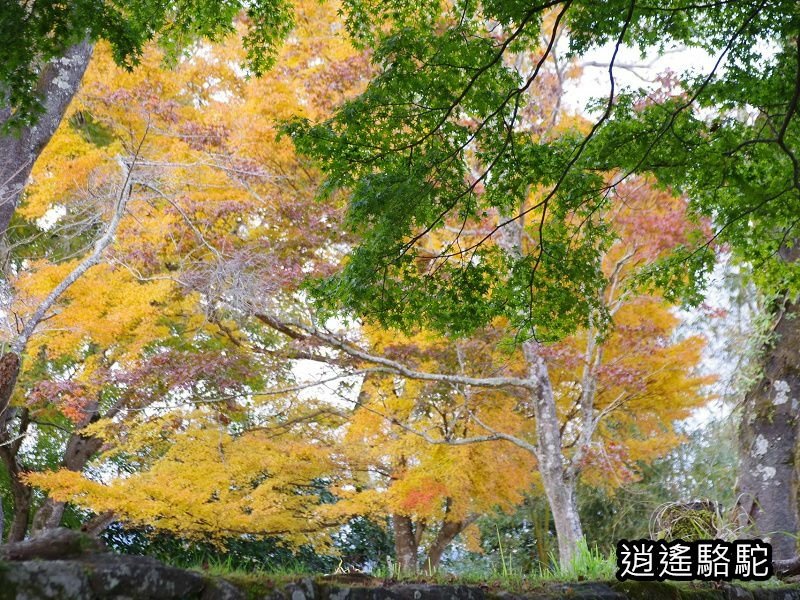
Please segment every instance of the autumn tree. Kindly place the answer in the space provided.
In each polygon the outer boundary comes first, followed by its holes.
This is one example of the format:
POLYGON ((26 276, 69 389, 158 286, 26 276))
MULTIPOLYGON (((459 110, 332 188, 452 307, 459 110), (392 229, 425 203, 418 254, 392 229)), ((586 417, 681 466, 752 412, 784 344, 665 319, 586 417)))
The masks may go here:
MULTIPOLYGON (((365 236, 337 283, 322 291, 348 294, 355 315, 370 315, 367 300, 382 303, 375 314, 387 325, 411 325, 416 317, 400 311, 407 299, 429 327, 463 335, 482 326, 501 338, 513 340, 538 331, 542 339, 528 339, 501 370, 484 371, 478 356, 460 365, 456 346, 444 348, 447 369, 427 370, 413 354, 397 357, 367 347, 357 331, 332 331, 296 290, 307 275, 329 275, 354 239, 339 235, 340 197, 334 192, 313 210, 307 209, 319 180, 277 135, 272 121, 301 110, 312 120, 324 119, 337 99, 357 90, 367 69, 362 54, 318 40, 309 32, 334 30, 330 20, 321 25, 309 10, 296 40, 287 43, 285 69, 274 78, 246 84, 232 66, 237 48, 206 49, 181 64, 181 77, 139 71, 113 92, 102 75, 93 86, 94 105, 75 119, 79 131, 96 136, 98 122, 121 133, 142 131, 150 114, 157 124, 136 188, 142 210, 123 224, 114 267, 137 284, 160 282, 180 298, 177 323, 189 314, 191 326, 174 326, 196 351, 210 337, 229 351, 252 357, 260 370, 303 358, 337 367, 335 378, 367 376, 366 396, 380 373, 408 380, 431 411, 460 411, 458 437, 427 430, 434 422, 408 411, 408 396, 392 418, 408 427, 399 436, 446 465, 452 460, 509 484, 503 473, 488 473, 486 465, 494 443, 523 449, 528 465, 535 461, 559 529, 562 561, 567 563, 582 533, 574 502, 576 477, 628 476, 628 456, 655 456, 675 442, 667 422, 697 404, 702 381, 681 368, 697 362, 698 340, 670 343, 675 324, 657 296, 633 296, 621 282, 676 242, 687 242, 697 228, 684 223, 682 199, 657 193, 639 180, 629 189, 617 188, 622 205, 653 212, 655 220, 637 219, 637 210, 585 210, 568 203, 552 214, 551 193, 524 180, 511 161, 498 163, 490 178, 483 145, 496 138, 468 113, 458 114, 456 128, 470 140, 461 166, 447 173, 449 186, 467 185, 468 212, 441 216, 432 230, 403 241, 402 276, 427 287, 420 296, 391 270, 378 296, 365 285, 375 274, 373 259, 387 252, 384 246, 410 227, 402 211, 449 189, 422 172, 398 172, 393 178, 373 180, 355 196, 354 221, 372 222, 371 211, 394 206, 395 214, 382 221, 386 238, 365 236), (642 424, 626 421, 619 408, 640 410, 642 424), (640 429, 623 447, 615 431, 640 429), (609 321, 617 323, 619 336, 606 348, 609 321), (496 422, 491 416, 513 399, 513 409, 496 422), (467 396, 481 399, 487 405, 461 407, 467 396), (584 233, 572 237, 570 226, 585 220, 584 233), (578 283, 564 276, 574 271, 586 276, 578 283), (649 362, 632 358, 634 352, 648 352, 649 362), (408 195, 384 204, 396 190, 408 195), (663 411, 651 410, 656 400, 666 403, 663 411), (645 434, 665 436, 662 440, 642 440, 645 434), (551 343, 572 334, 562 347, 551 343), (324 56, 311 61, 310 51, 324 56)), ((265 517, 242 490, 256 481, 218 467, 223 456, 244 467, 239 440, 251 439, 273 457, 261 426, 293 439, 289 430, 311 418, 327 418, 329 407, 307 413, 277 410, 277 422, 253 424, 229 411, 177 412, 173 430, 154 430, 136 419, 104 436, 100 424, 85 431, 94 439, 117 440, 143 432, 143 445, 124 446, 144 471, 106 486, 68 471, 29 478, 52 491, 55 501, 71 500, 102 511, 111 507, 130 520, 198 532, 246 530, 263 533, 255 517, 265 517), (153 500, 153 487, 177 477, 178 455, 147 437, 164 434, 198 460, 180 476, 186 484, 153 500), (231 521, 192 510, 182 520, 163 511, 209 499, 216 510, 231 507, 231 521), (215 434, 223 449, 208 453, 205 443, 215 434), (126 505, 125 496, 152 500, 126 505), (227 485, 233 493, 215 494, 213 489, 227 485), (152 460, 139 461, 154 448, 152 460)), ((541 111, 526 104, 520 135, 508 138, 531 159, 549 139, 573 140, 588 128, 585 122, 559 114, 561 62, 543 67, 548 52, 520 52, 516 64, 502 66, 512 74, 531 69, 547 74, 555 93, 541 111)), ((185 354, 165 363, 163 337, 144 347, 144 360, 127 363, 124 373, 161 364, 167 380, 155 387, 159 397, 174 401, 186 394, 194 401, 220 406, 219 399, 275 392, 295 406, 296 386, 269 388, 279 381, 251 382, 233 393, 212 382, 189 385, 198 375, 175 367, 189 360, 185 354)), ((441 524, 430 548, 432 559, 473 514, 488 507, 484 483, 456 481, 422 507, 441 524)), ((393 468, 411 492, 419 488, 420 471, 398 463, 393 468)), ((450 136, 432 136, 435 158, 448 159, 450 136)), ((299 512, 307 519, 318 519, 313 497, 299 512)), ((330 467, 323 461, 309 460, 308 477, 330 467)), ((310 145, 334 139, 327 131, 315 130, 310 145)), ((346 144, 335 165, 344 167, 353 149, 346 144)), ((287 490, 280 475, 260 482, 287 490)), ((398 517, 409 516, 400 503, 388 506, 398 517)), ((500 40, 490 36, 488 46, 474 49, 481 56, 500 40)), ((599 185, 614 177, 604 172, 590 179, 599 185)), ((547 27, 559 29, 560 21, 552 16, 547 27)), ((370 115, 364 126, 384 123, 370 115)), ((122 388, 149 389, 139 382, 122 388)), ((493 126, 509 137, 499 120, 493 126)), ((409 151, 411 167, 419 156, 409 151)))
MULTIPOLYGON (((535 424, 535 439, 524 442, 537 457, 539 473, 554 516, 562 564, 568 563, 582 534, 574 496, 576 475, 603 411, 596 406, 593 369, 603 361, 599 345, 618 309, 618 279, 661 255, 669 246, 705 238, 701 225, 663 229, 667 236, 651 238, 659 249, 613 246, 620 233, 612 200, 624 202, 620 174, 611 169, 573 169, 586 151, 584 140, 593 138, 599 125, 566 115, 560 110, 563 82, 571 64, 558 45, 572 2, 554 7, 458 7, 404 4, 390 15, 378 8, 351 2, 351 31, 358 41, 375 46, 374 62, 379 72, 362 95, 346 103, 331 119, 315 124, 298 119, 285 127, 301 151, 317 159, 327 178, 325 190, 345 190, 349 197, 348 224, 360 239, 342 273, 317 287, 317 297, 328 304, 372 316, 385 326, 410 330, 420 325, 452 335, 467 335, 500 319, 507 321, 510 337, 518 341, 525 369, 516 384, 528 394, 526 403, 535 424), (549 345, 578 331, 589 332, 578 412, 584 416, 574 451, 566 454, 549 360, 549 345)), ((667 203, 676 214, 653 213, 654 218, 683 219, 681 206, 667 203)))
MULTIPOLYGON (((5 4, 0 20, 0 128, 0 233, 5 233, 35 162, 57 129, 81 82, 97 40, 109 42, 115 62, 129 70, 140 62, 145 45, 155 39, 167 50, 171 59, 176 60, 183 51, 198 40, 219 40, 235 31, 236 21, 246 20, 249 26, 246 36, 248 69, 255 74, 261 74, 271 65, 278 45, 291 28, 293 20, 291 6, 281 0, 246 2, 145 2, 127 6, 90 0, 66 3, 50 1, 32 2, 13 0, 5 4)), ((1 403, 4 407, 9 398, 3 398, 1 403)))
MULTIPOLYGON (((419 552, 424 549, 421 565, 426 572, 438 569, 442 556, 451 543, 481 516, 497 508, 508 510, 519 504, 535 482, 535 457, 524 449, 502 440, 491 443, 460 443, 485 433, 472 416, 514 435, 524 436, 530 424, 514 410, 518 397, 500 390, 467 391, 464 387, 444 382, 429 382, 379 373, 369 373, 361 384, 342 444, 347 466, 353 473, 360 493, 343 497, 342 506, 372 514, 391 515, 397 564, 405 572, 416 572, 420 563, 419 552), (422 436, 429 436, 442 443, 432 444, 422 436)), ((435 335, 422 333, 408 339, 378 328, 367 328, 369 345, 384 357, 409 361, 428 372, 480 372, 488 374, 510 358, 489 330, 485 339, 454 344, 435 335)))
MULTIPOLYGON (((126 7, 99 2, 12 2, 6 3, 0 19, 0 65, 0 127, 0 231, 4 235, 19 203, 35 162, 58 128, 79 86, 98 40, 110 41, 114 58, 118 64, 130 69, 140 61, 144 45, 155 38, 168 50, 171 58, 176 59, 198 39, 218 39, 232 32, 245 7, 239 3, 172 4, 154 3, 126 7)), ((280 2, 248 3, 246 18, 250 26, 247 33, 249 70, 259 74, 271 65, 277 45, 291 27, 292 13, 289 6, 280 2)), ((24 342, 18 342, 5 357, 0 390, 0 414, 4 415, 1 429, 6 429, 14 411, 8 409, 19 371, 20 352, 24 349, 24 342)), ((19 447, 12 443, 6 462, 10 464, 19 447)), ((21 488, 15 488, 15 495, 24 505, 26 497, 21 488)), ((32 334, 32 328, 18 339, 26 339, 32 334)), ((33 318, 27 325, 38 325, 33 318)), ((113 234, 114 226, 106 231, 113 234)))
MULTIPOLYGON (((282 69, 261 80, 245 80, 237 66, 245 50, 235 44, 202 48, 169 71, 162 69, 162 53, 153 47, 143 55, 140 68, 129 74, 115 66, 108 52, 99 50, 73 111, 39 162, 24 210, 31 221, 61 208, 67 214, 56 221, 59 227, 79 218, 83 205, 66 192, 91 186, 101 171, 119 162, 119 147, 147 132, 131 182, 132 200, 107 265, 93 270, 60 301, 58 314, 48 316, 48 329, 34 337, 36 356, 43 355, 44 367, 21 375, 31 386, 36 409, 73 416, 74 436, 90 443, 79 464, 63 462, 60 472, 20 477, 22 486, 32 483, 52 491, 48 503, 61 508, 66 500, 127 520, 196 536, 218 537, 246 532, 258 535, 278 534, 295 541, 323 540, 332 521, 313 512, 322 504, 321 488, 331 483, 335 469, 323 435, 301 427, 315 414, 314 426, 324 432, 328 411, 298 399, 299 386, 292 384, 291 360, 307 356, 307 351, 277 351, 273 330, 252 316, 259 309, 284 307, 306 272, 330 269, 331 260, 322 252, 336 231, 337 205, 302 210, 313 201, 314 174, 295 158, 288 141, 278 142, 273 122, 296 111, 298 95, 306 101, 311 116, 327 109, 336 96, 359 84, 359 67, 366 63, 338 36, 332 23, 333 7, 299 6, 298 26, 282 53, 282 69), (130 477, 99 481, 88 462, 92 457, 105 473, 135 471, 130 477), (64 184, 49 173, 74 172, 75 179, 64 184), (104 288, 104 282, 115 286, 95 301, 91 291, 104 288), (290 466, 298 460, 308 468, 302 473, 290 466), (184 484, 174 485, 180 468, 184 484), (320 85, 335 92, 322 94, 320 85)), ((50 256, 26 265, 14 288, 33 295, 53 284, 65 267, 50 256)))

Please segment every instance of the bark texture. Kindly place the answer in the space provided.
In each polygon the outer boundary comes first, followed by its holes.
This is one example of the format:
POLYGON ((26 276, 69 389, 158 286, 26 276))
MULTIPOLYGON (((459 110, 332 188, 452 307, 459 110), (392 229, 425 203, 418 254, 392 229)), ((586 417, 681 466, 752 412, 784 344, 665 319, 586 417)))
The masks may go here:
POLYGON ((0 419, 3 426, 0 430, 0 457, 9 475, 13 505, 12 522, 6 539, 10 542, 21 541, 27 533, 32 497, 32 489, 22 481, 21 476, 25 469, 19 459, 19 451, 30 422, 28 412, 26 408, 6 407, 0 419), (17 421, 19 425, 16 431, 11 430, 12 421, 17 421))
POLYGON ((11 561, 20 561, 36 559, 51 560, 83 555, 89 552, 98 552, 104 549, 103 545, 97 539, 93 538, 82 532, 63 528, 58 528, 46 532, 38 536, 34 536, 26 540, 7 544, 0 548, 0 559, 11 561))
POLYGON ((531 398, 536 424, 537 455, 540 475, 552 514, 559 548, 559 560, 562 566, 569 565, 583 536, 576 500, 575 477, 572 470, 568 469, 562 451, 561 429, 550 379, 546 363, 540 351, 540 345, 532 339, 523 343, 523 352, 528 366, 529 378, 537 383, 538 389, 532 391, 531 398))
MULTIPOLYGON (((76 424, 76 431, 71 434, 66 446, 63 458, 61 462, 62 467, 75 472, 81 472, 92 456, 101 449, 103 443, 100 438, 82 435, 80 432, 89 424, 99 419, 98 402, 94 402, 87 407, 87 413, 83 420, 76 424)), ((66 503, 47 497, 34 516, 31 525, 31 534, 35 535, 42 531, 59 527, 66 507, 66 503)), ((117 411, 108 411, 113 416, 117 411)))
POLYGON ((772 543, 774 560, 785 560, 794 556, 797 550, 796 535, 798 531, 798 489, 797 438, 800 389, 800 303, 787 301, 779 312, 770 345, 764 350, 762 378, 746 396, 738 440, 740 460, 738 485, 739 505, 743 521, 753 526, 754 534, 772 543))
MULTIPOLYGON (((69 48, 63 56, 52 60, 42 68, 37 87, 42 99, 44 111, 35 125, 23 127, 19 132, 4 135, 0 134, 0 237, 5 234, 36 159, 54 134, 79 86, 92 54, 93 45, 86 40, 69 48)), ((11 115, 10 107, 0 107, 0 125, 6 123, 11 115)))
POLYGON ((456 537, 467 527, 470 521, 457 520, 459 521, 444 521, 431 545, 427 556, 423 566, 425 570, 434 571, 439 567, 443 554, 456 537))
POLYGON ((401 571, 407 573, 413 573, 417 571, 417 542, 412 521, 410 517, 403 515, 396 514, 392 516, 392 522, 395 541, 395 554, 398 565, 401 571))

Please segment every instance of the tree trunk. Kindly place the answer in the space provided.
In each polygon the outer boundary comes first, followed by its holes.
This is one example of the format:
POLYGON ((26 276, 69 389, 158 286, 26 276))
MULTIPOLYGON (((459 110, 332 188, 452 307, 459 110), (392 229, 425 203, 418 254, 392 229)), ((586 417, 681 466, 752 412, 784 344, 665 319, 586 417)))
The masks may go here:
POLYGON ((583 536, 576 500, 574 476, 568 474, 563 456, 560 428, 553 392, 546 363, 540 352, 540 345, 532 339, 523 343, 523 352, 527 363, 530 380, 538 382, 538 389, 531 394, 536 426, 536 435, 538 455, 538 467, 549 506, 552 513, 559 549, 559 562, 564 567, 569 565, 583 536))
POLYGON ((440 564, 443 553, 453 541, 468 525, 470 521, 444 521, 435 538, 428 552, 423 568, 431 573, 437 570, 440 564))
MULTIPOLYGON (((66 469, 77 472, 82 471, 91 457, 102 448, 102 440, 95 437, 88 437, 76 432, 71 434, 66 446, 64 457, 61 464, 66 469)), ((60 526, 66 504, 48 497, 36 512, 32 520, 31 531, 32 535, 47 529, 52 529, 60 526)), ((96 402, 88 407, 89 411, 85 420, 76 424, 76 428, 81 429, 98 418, 97 409, 98 405, 96 402)))
MULTIPOLYGON (((69 48, 64 55, 47 63, 42 70, 37 85, 38 92, 41 94, 44 111, 35 125, 23 127, 19 132, 4 135, 0 134, 0 238, 5 234, 36 159, 54 134, 79 86, 92 54, 93 45, 86 40, 69 48)), ((0 112, 0 126, 7 122, 11 115, 10 107, 1 107, 0 112)))
MULTIPOLYGON (((575 475, 567 471, 563 455, 560 425, 547 365, 541 353, 541 345, 532 338, 522 343, 522 348, 530 380, 536 382, 538 388, 531 391, 531 403, 535 419, 538 468, 553 517, 559 548, 559 561, 562 566, 569 565, 583 535, 575 497, 575 475)), ((521 206, 515 213, 503 213, 500 218, 506 223, 497 233, 497 244, 512 258, 522 257, 523 251, 524 221, 521 210, 521 206), (517 219, 509 222, 512 216, 517 219)))
MULTIPOLYGON (((8 535, 8 542, 24 540, 28 528, 30 509, 32 498, 32 489, 22 481, 21 476, 24 469, 19 460, 19 451, 30 422, 27 408, 6 407, 0 415, 0 457, 6 468, 9 476, 13 506, 12 515, 12 522, 8 535), (17 432, 13 433, 11 429, 11 422, 19 416, 19 426, 17 432)), ((3 365, 0 359, 0 371, 3 365)))
POLYGON ((39 536, 33 536, 27 540, 8 544, 0 549, 0 558, 11 561, 48 560, 66 559, 104 550, 103 545, 96 539, 82 532, 63 528, 59 528, 45 533, 39 536))
MULTIPOLYGON (((82 471, 88 461, 102 446, 102 439, 85 437, 73 432, 67 446, 66 453, 61 465, 66 469, 77 472, 82 471)), ((35 534, 43 530, 57 528, 59 527, 67 504, 48 497, 36 512, 31 524, 31 533, 35 534)))
POLYGON ((0 435, 4 435, 7 427, 11 420, 12 412, 9 407, 11 397, 13 393, 17 380, 19 372, 20 364, 19 356, 12 352, 6 352, 0 359, 0 435))
POLYGON ((796 459, 799 399, 800 395, 800 304, 787 301, 778 317, 774 330, 774 338, 764 350, 763 371, 760 381, 746 394, 739 434, 739 456, 738 503, 743 521, 753 526, 755 535, 772 543, 774 560, 785 560, 794 556, 797 550, 796 536, 798 532, 798 467, 796 459))
POLYGON ((32 498, 32 491, 30 487, 23 483, 20 479, 20 470, 16 464, 13 469, 9 467, 8 462, 4 460, 10 472, 10 478, 13 503, 13 517, 7 539, 8 543, 22 541, 25 537, 28 529, 30 510, 32 498))
POLYGON ((416 573, 417 569, 417 551, 418 549, 412 521, 410 517, 397 514, 393 514, 392 520, 395 542, 395 552, 397 563, 401 571, 405 573, 416 573))
POLYGON ((536 541, 537 561, 543 566, 547 565, 551 554, 550 533, 550 516, 549 505, 545 504, 544 508, 541 514, 534 510, 531 511, 530 517, 536 541))

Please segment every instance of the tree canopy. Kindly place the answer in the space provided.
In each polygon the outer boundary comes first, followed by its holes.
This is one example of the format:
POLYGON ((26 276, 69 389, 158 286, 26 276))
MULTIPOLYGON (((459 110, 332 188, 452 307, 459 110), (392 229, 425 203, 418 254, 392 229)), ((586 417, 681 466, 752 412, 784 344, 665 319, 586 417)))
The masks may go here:
POLYGON ((682 330, 678 301, 697 304, 718 257, 752 274, 774 323, 763 349, 759 382, 746 398, 739 447, 749 505, 739 501, 761 532, 775 533, 776 555, 785 556, 796 546, 796 397, 800 397, 797 243, 800 167, 795 152, 800 81, 800 10, 794 2, 612 0, 371 2, 141 2, 15 2, 0 23, 0 36, 18 31, 21 42, 0 50, 1 120, 22 135, 0 137, 0 209, 4 230, 2 297, 9 351, 0 357, 0 457, 13 499, 12 540, 63 521, 66 503, 140 527, 219 544, 232 536, 280 536, 286 543, 329 545, 335 530, 363 516, 389 517, 401 568, 418 569, 422 547, 430 569, 438 565, 447 546, 493 510, 510 511, 527 497, 543 499, 551 514, 562 566, 570 565, 584 537, 578 494, 605 495, 632 483, 683 440, 675 423, 708 400, 711 378, 700 372, 704 339, 682 330), (621 86, 625 52, 647 56, 679 49, 705 58, 696 67, 621 86), (568 86, 581 85, 589 63, 608 76, 588 106, 568 106, 568 86))
POLYGON ((796 280, 796 270, 775 259, 781 244, 791 245, 798 207, 795 154, 798 56, 796 44, 800 14, 792 2, 584 2, 567 0, 542 3, 398 2, 388 6, 363 2, 347 3, 354 38, 375 47, 373 59, 379 72, 362 95, 341 107, 331 119, 316 124, 298 120, 286 126, 301 151, 318 160, 327 177, 325 190, 346 189, 350 194, 348 223, 363 239, 343 273, 319 288, 322 297, 377 314, 386 324, 406 325, 417 318, 443 331, 463 332, 503 315, 513 319, 522 333, 546 339, 570 332, 597 308, 597 290, 605 284, 599 258, 614 236, 599 214, 617 200, 616 187, 631 175, 653 173, 661 185, 689 195, 694 215, 714 218, 714 235, 688 240, 654 276, 670 296, 699 300, 697 291, 713 263, 713 244, 729 244, 737 256, 756 263, 763 282, 796 280), (556 115, 536 114, 536 96, 547 83, 547 63, 581 57, 591 51, 603 51, 608 73, 608 90, 599 90, 590 126, 565 125, 561 135, 541 138, 541 126, 556 115), (678 45, 711 55, 712 70, 677 73, 659 89, 620 89, 615 77, 619 49, 626 45, 649 53, 678 45), (483 242, 527 218, 526 229, 536 247, 529 253, 515 255, 483 242), (501 217, 485 235, 474 240, 456 231, 432 251, 422 248, 421 238, 456 222, 466 231, 492 213, 501 217), (436 266, 423 271, 416 267, 422 259, 436 266))

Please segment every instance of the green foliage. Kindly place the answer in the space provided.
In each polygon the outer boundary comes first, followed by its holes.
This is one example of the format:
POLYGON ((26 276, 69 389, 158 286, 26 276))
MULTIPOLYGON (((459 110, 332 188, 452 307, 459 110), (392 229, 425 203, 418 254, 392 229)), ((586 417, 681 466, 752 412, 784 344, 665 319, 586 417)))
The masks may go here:
POLYGON ((694 217, 711 221, 715 231, 681 246, 639 278, 676 299, 698 304, 718 247, 730 247, 738 259, 752 263, 759 286, 800 291, 800 272, 786 261, 795 243, 800 201, 800 163, 794 153, 797 140, 798 50, 794 41, 800 31, 800 11, 794 2, 732 2, 689 4, 677 0, 659 3, 566 1, 538 5, 513 1, 439 3, 395 1, 387 4, 352 0, 344 5, 353 35, 374 47, 373 60, 379 72, 361 96, 344 104, 331 119, 318 124, 296 119, 284 126, 301 152, 317 160, 327 177, 325 193, 343 189, 350 193, 348 224, 362 239, 342 273, 315 288, 325 302, 377 316, 384 325, 407 328, 419 324, 462 335, 500 316, 510 319, 519 332, 546 340, 563 336, 586 322, 604 282, 599 259, 612 238, 600 215, 612 200, 615 183, 632 174, 654 174, 661 185, 689 195, 694 217), (565 24, 572 58, 608 43, 633 45, 643 51, 681 45, 701 48, 725 63, 706 73, 677 73, 658 90, 614 90, 615 99, 598 99, 595 123, 588 133, 566 129, 558 136, 539 139, 524 115, 542 79, 541 37, 548 43, 558 26, 565 24), (518 255, 485 242, 495 233, 495 240, 522 209, 535 249, 518 255), (435 244, 436 268, 423 268, 432 257, 422 240, 450 229, 469 227, 494 214, 500 216, 481 241, 465 241, 454 235, 435 244), (608 185, 602 173, 618 173, 608 185))
POLYGON ((99 147, 103 147, 109 145, 114 139, 114 132, 108 127, 94 118, 92 114, 87 111, 78 111, 68 119, 70 126, 80 133, 81 137, 86 141, 99 147))
POLYGON ((212 543, 189 541, 168 533, 157 533, 143 529, 127 528, 115 522, 103 534, 104 541, 115 551, 125 554, 148 555, 178 567, 200 567, 214 565, 224 565, 228 570, 273 572, 288 570, 295 572, 328 572, 338 563, 333 556, 320 556, 307 546, 293 551, 281 544, 280 540, 272 538, 260 539, 249 539, 245 537, 237 537, 226 540, 224 548, 212 543))
POLYGON ((364 517, 355 517, 339 533, 333 536, 333 545, 329 553, 323 555, 307 545, 291 550, 277 538, 256 538, 249 536, 238 536, 225 540, 223 546, 216 543, 186 540, 167 532, 156 532, 149 529, 126 527, 116 521, 103 534, 103 540, 115 551, 125 554, 148 555, 178 567, 194 567, 226 572, 237 571, 270 573, 331 573, 339 567, 353 569, 364 570, 386 560, 393 552, 393 544, 387 522, 380 523, 364 517))
POLYGON ((535 9, 517 10, 508 3, 493 3, 481 10, 469 3, 457 7, 461 18, 449 28, 429 27, 429 20, 412 23, 402 14, 390 33, 380 35, 373 61, 383 69, 361 96, 343 105, 332 119, 317 125, 298 119, 285 125, 300 151, 318 160, 327 177, 326 193, 342 188, 351 192, 347 223, 362 239, 342 273, 317 288, 318 295, 326 301, 376 316, 384 325, 407 328, 416 323, 463 335, 501 316, 509 318, 519 330, 547 339, 559 338, 585 322, 589 313, 599 309, 597 291, 603 283, 600 257, 612 239, 607 227, 592 217, 606 201, 602 175, 568 168, 580 143, 579 135, 565 135, 545 145, 527 130, 514 130, 518 112, 527 100, 525 79, 502 59, 507 48, 537 37, 542 19, 535 9), (535 186, 552 186, 554 191, 526 210, 540 223, 538 252, 517 252, 483 243, 442 242, 436 252, 442 256, 432 273, 419 266, 431 255, 423 245, 425 235, 442 231, 446 225, 465 228, 499 212, 502 221, 516 216, 535 186), (491 9, 502 23, 519 19, 501 48, 484 26, 491 9), (579 238, 569 225, 574 219, 585 223, 579 238))
POLYGON ((639 539, 650 535, 648 524, 652 515, 661 507, 671 502, 686 502, 701 498, 710 499, 722 507, 722 516, 727 518, 727 510, 735 501, 736 458, 735 423, 731 418, 713 422, 688 434, 687 440, 664 457, 648 465, 640 465, 642 478, 638 481, 624 486, 612 495, 598 489, 580 488, 579 505, 586 536, 590 544, 595 544, 609 553, 618 539, 639 539))
MULTIPOLYGON (((641 464, 638 469, 642 475, 640 480, 626 484, 613 492, 584 485, 578 487, 578 503, 588 551, 598 559, 598 564, 614 551, 616 540, 649 537, 649 521, 654 512, 667 502, 688 501, 699 498, 709 498, 721 506, 724 528, 729 529, 727 509, 735 503, 736 453, 734 419, 728 419, 712 422, 688 434, 685 442, 651 464, 641 464)), ((455 562, 446 563, 446 568, 455 572, 472 571, 485 573, 503 569, 498 563, 502 544, 506 571, 525 574, 540 573, 545 575, 558 571, 559 566, 552 560, 557 548, 552 519, 545 498, 538 495, 530 495, 512 514, 497 513, 478 520, 482 554, 469 552, 459 556, 455 562)))
POLYGON ((93 40, 106 40, 110 43, 117 63, 128 68, 136 66, 147 41, 155 40, 165 48, 173 59, 177 59, 187 45, 199 39, 217 41, 234 31, 235 20, 244 10, 251 25, 246 38, 248 50, 248 68, 259 75, 273 64, 277 45, 291 30, 293 19, 291 4, 285 0, 258 0, 247 2, 240 0, 180 0, 169 2, 154 0, 112 1, 90 0, 19 2, 15 0, 4 0, 0 6, 0 85, 5 91, 12 118, 5 123, 6 127, 33 123, 42 109, 36 88, 42 63, 61 57, 70 46, 86 38, 93 40))

